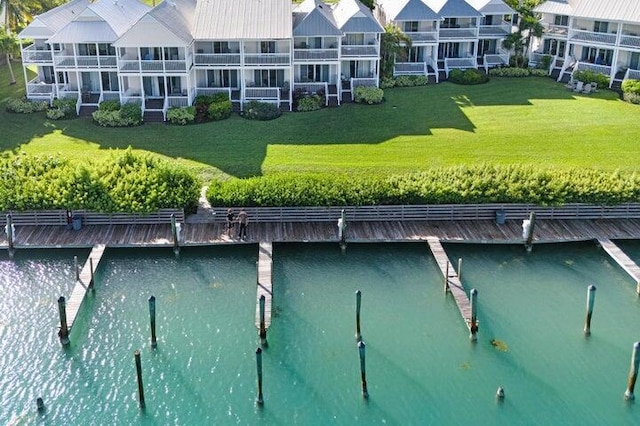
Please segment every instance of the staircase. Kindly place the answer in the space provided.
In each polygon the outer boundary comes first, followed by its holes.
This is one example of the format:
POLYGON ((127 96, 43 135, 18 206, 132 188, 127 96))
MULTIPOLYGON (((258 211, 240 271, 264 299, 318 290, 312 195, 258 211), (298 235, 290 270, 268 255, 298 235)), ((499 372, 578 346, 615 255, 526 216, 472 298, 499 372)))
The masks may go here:
POLYGON ((98 107, 94 106, 86 106, 84 105, 80 107, 79 116, 82 117, 92 117, 92 113, 98 110, 98 107))
POLYGON ((143 118, 143 121, 147 123, 156 122, 160 122, 160 123, 164 122, 164 117, 162 111, 145 111, 143 118))

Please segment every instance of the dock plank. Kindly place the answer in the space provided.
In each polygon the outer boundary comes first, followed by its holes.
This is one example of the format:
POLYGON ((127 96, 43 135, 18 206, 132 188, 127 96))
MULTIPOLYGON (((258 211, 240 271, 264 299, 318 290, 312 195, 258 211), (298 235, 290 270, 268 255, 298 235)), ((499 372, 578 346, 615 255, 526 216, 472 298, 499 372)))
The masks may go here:
POLYGON ((273 251, 272 243, 263 241, 259 245, 259 251, 257 271, 258 276, 257 281, 256 317, 255 324, 258 329, 260 325, 260 300, 261 296, 265 296, 265 326, 268 330, 271 324, 272 308, 272 298, 273 294, 272 281, 272 249, 273 251))
POLYGON ((600 238, 597 240, 602 247, 620 267, 628 273, 634 280, 640 286, 640 267, 630 258, 614 243, 610 239, 600 238))
POLYGON ((91 267, 91 263, 88 259, 92 259, 93 265, 93 273, 96 270, 105 250, 105 244, 99 244, 94 246, 79 275, 80 279, 76 283, 68 300, 66 308, 68 329, 71 330, 79 313, 82 303, 89 288, 92 274, 91 267))

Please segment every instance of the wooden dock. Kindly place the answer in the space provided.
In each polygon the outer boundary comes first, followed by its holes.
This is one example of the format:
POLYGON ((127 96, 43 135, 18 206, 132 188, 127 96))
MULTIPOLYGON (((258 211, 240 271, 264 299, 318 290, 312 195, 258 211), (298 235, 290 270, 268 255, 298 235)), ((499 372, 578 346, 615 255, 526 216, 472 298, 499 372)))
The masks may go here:
POLYGON ((456 303, 462 317, 471 332, 471 306, 469 298, 466 293, 459 278, 444 249, 441 244, 440 240, 436 237, 428 237, 427 242, 432 253, 443 275, 447 279, 448 287, 456 303))
POLYGON ((265 295, 265 327, 268 329, 271 324, 272 306, 272 298, 273 294, 272 287, 272 242, 259 242, 259 252, 257 272, 257 292, 255 325, 259 330, 260 324, 260 300, 261 296, 265 295))
POLYGON ((599 238, 598 241, 602 247, 617 263, 624 270, 633 278, 637 285, 640 291, 640 267, 631 259, 616 245, 610 239, 599 238))
POLYGON ((80 273, 80 278, 76 283, 71 295, 68 300, 66 305, 67 321, 69 331, 71 331, 80 310, 83 301, 91 283, 91 279, 96 270, 105 250, 105 244, 99 244, 94 246, 80 273), (91 271, 91 266, 93 266, 93 271, 91 271))

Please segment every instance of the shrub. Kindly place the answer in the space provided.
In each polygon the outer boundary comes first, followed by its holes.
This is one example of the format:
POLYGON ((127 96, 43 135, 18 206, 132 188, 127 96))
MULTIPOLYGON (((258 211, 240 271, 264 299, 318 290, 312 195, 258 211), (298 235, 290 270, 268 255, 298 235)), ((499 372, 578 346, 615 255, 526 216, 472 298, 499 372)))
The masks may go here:
POLYGON ((527 58, 520 54, 516 55, 511 55, 509 59, 509 66, 512 67, 527 68, 528 66, 528 58, 527 58))
POLYGON ((63 114, 62 118, 73 118, 77 117, 76 106, 77 100, 72 98, 65 98, 61 99, 54 99, 53 104, 54 109, 60 110, 63 114))
POLYGON ((321 109, 324 103, 323 99, 319 95, 315 94, 305 95, 298 99, 297 104, 297 111, 304 112, 314 111, 321 109))
POLYGON ((529 69, 529 72, 531 76, 543 77, 547 77, 549 75, 547 70, 545 69, 529 69))
POLYGON ((213 95, 199 95, 194 99, 194 104, 195 106, 204 105, 208 106, 209 105, 215 101, 213 95))
POLYGON ((65 118, 65 112, 61 109, 58 108, 55 108, 47 110, 46 115, 47 118, 53 120, 59 120, 65 118))
POLYGON ((120 112, 120 116, 123 121, 127 122, 129 126, 137 125, 141 124, 142 120, 142 113, 140 105, 133 103, 128 103, 121 106, 120 112))
POLYGON ((120 119, 120 111, 108 111, 98 110, 92 113, 92 117, 97 124, 103 127, 123 127, 128 126, 120 119))
POLYGON ((630 79, 628 79, 623 82, 621 86, 621 90, 625 93, 631 93, 640 94, 640 80, 630 79))
POLYGON ((394 87, 396 84, 396 80, 393 78, 386 77, 382 77, 380 80, 379 87, 383 89, 394 87))
POLYGON ((426 76, 418 75, 413 75, 409 76, 407 75, 403 75, 395 78, 395 86, 400 87, 405 87, 418 86, 427 85, 428 81, 426 76))
POLYGON ((501 67, 497 68, 493 68, 489 69, 489 75, 499 77, 526 77, 531 75, 530 70, 526 68, 508 67, 501 67))
POLYGON ((223 100, 219 100, 210 104, 207 110, 207 114, 210 119, 215 121, 225 119, 230 117, 232 110, 232 104, 227 95, 223 93, 224 97, 223 100))
POLYGON ((552 56, 550 55, 543 55, 540 60, 537 64, 536 67, 537 69, 548 70, 551 64, 552 60, 552 56))
POLYGON ((574 80, 580 81, 584 83, 589 83, 594 82, 598 84, 598 88, 607 88, 609 85, 609 78, 602 74, 589 70, 585 70, 581 71, 579 70, 574 72, 572 76, 574 80))
POLYGON ((142 122, 142 114, 140 105, 133 103, 123 104, 119 111, 103 110, 97 110, 91 115, 98 125, 105 127, 126 127, 140 125, 142 122))
POLYGON ((210 103, 223 102, 231 100, 229 98, 229 97, 228 93, 224 92, 218 92, 216 93, 215 93, 211 96, 212 100, 210 103))
POLYGON ((635 104, 640 104, 640 93, 628 92, 623 92, 623 99, 628 102, 635 104))
POLYGON ((99 105, 99 110, 104 111, 116 111, 120 110, 121 106, 120 102, 117 100, 108 100, 101 102, 99 105))
POLYGON ((241 114, 244 118, 252 120, 258 120, 262 121, 271 120, 281 116, 281 112, 279 108, 276 104, 271 103, 254 101, 251 101, 247 103, 246 102, 243 113, 241 114))
POLYGON ((167 112, 167 121, 172 124, 180 125, 184 125, 193 123, 195 119, 195 107, 191 106, 192 107, 183 107, 185 108, 175 107, 169 108, 167 112))
POLYGON ((7 100, 6 110, 9 112, 26 114, 45 111, 49 108, 49 104, 45 101, 30 101, 25 98, 11 98, 7 100))
POLYGON ((384 98, 384 91, 378 87, 360 86, 355 88, 354 93, 354 99, 356 103, 365 103, 370 105, 373 104, 378 104, 382 102, 384 98))
POLYGON ((485 74, 475 69, 468 69, 463 71, 458 69, 453 69, 449 74, 448 80, 452 82, 457 84, 468 85, 472 85, 485 83, 489 81, 489 77, 485 74))

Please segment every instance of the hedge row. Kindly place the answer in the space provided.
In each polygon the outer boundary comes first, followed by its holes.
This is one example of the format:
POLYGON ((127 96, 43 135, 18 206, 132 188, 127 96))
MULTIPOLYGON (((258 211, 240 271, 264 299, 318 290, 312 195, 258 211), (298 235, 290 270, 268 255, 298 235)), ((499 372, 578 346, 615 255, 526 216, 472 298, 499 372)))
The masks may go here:
POLYGON ((640 201, 640 175, 584 169, 563 170, 545 170, 524 166, 478 166, 442 168, 421 172, 393 176, 285 173, 245 179, 232 179, 224 182, 215 181, 210 184, 207 196, 213 206, 317 206, 419 204, 530 203, 541 205, 557 205, 578 202, 606 205, 640 201))
POLYGON ((183 208, 187 211, 196 211, 201 185, 192 173, 149 155, 135 154, 129 150, 116 152, 104 161, 85 164, 75 164, 62 157, 48 157, 20 154, 7 158, 0 159, 0 210, 63 209, 83 209, 101 212, 152 212, 162 208, 183 208))

